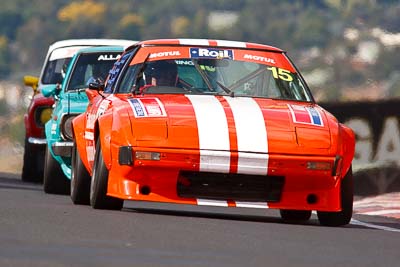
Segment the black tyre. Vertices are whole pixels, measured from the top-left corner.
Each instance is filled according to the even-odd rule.
[[[106,195],[107,191],[108,179],[109,172],[105,165],[101,151],[100,140],[97,140],[96,147],[95,157],[92,176],[91,180],[90,193],[90,204],[93,208],[98,209],[120,210],[123,206],[123,201],[124,200],[112,197]]]
[[[78,152],[75,141],[72,149],[71,170],[71,174],[70,195],[71,199],[74,204],[89,205],[90,203],[90,182],[91,178],[89,173],[85,167]]]
[[[353,180],[352,168],[350,168],[348,172],[341,182],[341,201],[342,211],[338,212],[326,212],[318,211],[317,214],[321,225],[328,226],[341,226],[345,225],[349,223],[352,217],[353,209],[353,194],[354,189]]]
[[[39,146],[30,144],[27,138],[25,138],[24,148],[23,165],[21,177],[22,181],[28,182],[43,183],[43,175],[44,157],[45,151],[43,145],[43,148]]]
[[[280,210],[280,213],[281,217],[284,221],[291,222],[296,222],[307,221],[310,219],[312,211],[298,210]]]
[[[43,184],[44,192],[51,194],[61,194],[66,195],[70,193],[70,179],[66,178],[59,164],[53,157],[46,146],[45,160],[44,169],[44,179]]]

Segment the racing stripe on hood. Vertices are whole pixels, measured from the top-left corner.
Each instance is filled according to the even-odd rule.
[[[232,111],[236,128],[237,142],[239,154],[238,157],[238,173],[266,175],[268,170],[268,143],[266,127],[264,117],[261,109],[255,100],[251,98],[240,98],[224,97],[228,103]]]
[[[197,205],[202,206],[207,206],[228,207],[234,207],[249,208],[268,209],[269,207],[267,202],[251,202],[237,201],[233,201],[231,205],[230,206],[227,200],[223,200],[203,199],[196,199]]]
[[[200,161],[200,171],[212,171],[228,173],[230,168],[230,150],[229,133],[227,119],[223,107],[217,98],[213,96],[190,95],[186,95],[192,104],[196,116],[199,139]]]

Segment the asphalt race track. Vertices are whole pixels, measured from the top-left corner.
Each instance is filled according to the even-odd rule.
[[[352,223],[345,227],[321,227],[314,214],[307,224],[287,224],[280,221],[279,211],[271,210],[186,206],[149,203],[126,202],[123,211],[110,211],[94,210],[87,206],[74,206],[68,196],[48,195],[42,191],[42,186],[38,184],[23,183],[17,175],[0,173],[0,266],[164,266],[326,266],[400,266],[400,220],[378,216],[354,215]]]

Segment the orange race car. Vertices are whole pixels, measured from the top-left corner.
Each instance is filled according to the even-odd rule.
[[[100,209],[121,209],[125,200],[135,200],[218,206],[280,209],[282,219],[289,221],[304,221],[310,218],[312,209],[316,211],[321,225],[337,226],[346,224],[351,220],[353,201],[353,181],[351,165],[354,154],[355,139],[352,130],[341,124],[328,112],[316,104],[304,80],[284,51],[271,46],[233,41],[194,39],[172,39],[143,41],[127,49],[114,66],[105,85],[92,83],[87,91],[90,102],[87,111],[73,120],[73,131],[75,138],[72,163],[71,198],[75,204],[87,204]]]

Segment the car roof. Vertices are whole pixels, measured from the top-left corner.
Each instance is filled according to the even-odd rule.
[[[63,40],[55,42],[49,46],[49,52],[54,50],[58,48],[66,47],[81,46],[93,46],[114,45],[120,45],[126,48],[127,47],[137,43],[137,41],[121,39],[69,39],[67,40]]]
[[[93,46],[95,47],[91,47],[83,48],[77,51],[76,54],[84,53],[99,52],[121,52],[124,50],[124,46]]]
[[[206,46],[204,47],[213,46],[211,47],[237,48],[252,49],[263,50],[279,52],[284,52],[284,50],[273,46],[255,43],[247,42],[236,41],[224,40],[202,39],[155,39],[153,40],[147,40],[139,42],[133,46],[159,46],[157,45],[163,46],[167,45],[194,46]]]

